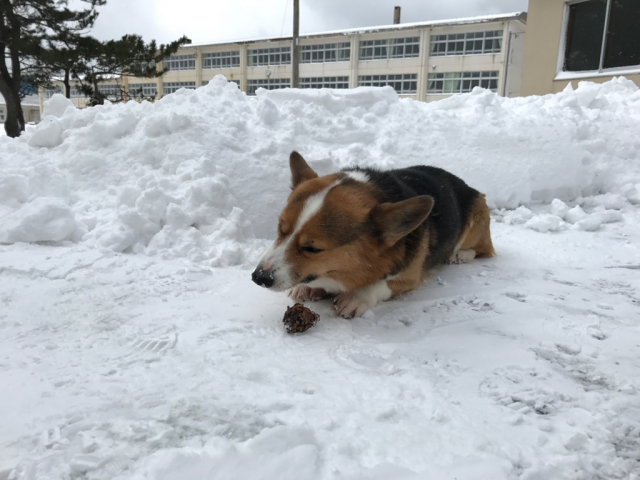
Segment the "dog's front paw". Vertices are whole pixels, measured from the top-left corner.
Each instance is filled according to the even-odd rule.
[[[346,318],[353,318],[356,316],[361,316],[368,310],[372,308],[380,302],[388,300],[391,297],[392,293],[384,279],[356,290],[339,294],[334,301],[334,307],[339,317]]]
[[[453,264],[470,263],[474,259],[476,254],[475,250],[471,249],[462,249],[457,252],[451,256],[449,264]]]
[[[298,285],[290,290],[288,294],[291,299],[297,302],[312,301],[320,300],[326,296],[326,292],[324,289],[316,288],[312,288],[305,285]]]
[[[361,316],[372,307],[367,300],[358,295],[358,291],[354,292],[347,292],[337,295],[334,300],[334,308],[336,311],[336,315],[346,319],[350,319],[357,316]]]

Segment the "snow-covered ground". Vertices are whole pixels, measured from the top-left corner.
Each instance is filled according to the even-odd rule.
[[[196,91],[182,90],[159,101],[74,110],[61,96],[49,100],[43,122],[17,139],[0,139],[0,479],[381,479],[640,479],[640,91],[625,78],[542,97],[504,99],[482,89],[429,105],[399,98],[391,89],[358,89],[351,91],[263,91],[251,99],[220,77]],[[421,163],[445,167],[488,195],[496,258],[442,268],[424,287],[350,321],[334,318],[328,300],[309,305],[322,316],[317,326],[302,335],[286,335],[282,323],[288,297],[259,288],[249,280],[255,261],[273,238],[276,218],[289,190],[288,154],[295,147],[321,175],[351,164],[389,168]]]

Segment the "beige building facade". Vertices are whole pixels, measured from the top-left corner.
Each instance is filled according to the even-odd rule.
[[[403,24],[300,35],[300,88],[355,88],[359,86],[392,86],[399,95],[422,101],[433,101],[470,91],[476,86],[487,88],[503,96],[519,96],[527,13],[519,13],[444,21]],[[213,44],[187,45],[157,67],[169,69],[164,75],[156,79],[123,78],[100,84],[105,93],[120,83],[128,93],[142,91],[148,97],[160,98],[181,88],[198,88],[220,74],[237,84],[241,90],[252,96],[258,88],[274,89],[290,87],[292,37],[282,37]],[[86,100],[72,87],[71,100],[79,107],[86,106]],[[54,92],[48,90],[41,95],[43,100]],[[62,87],[57,85],[57,91],[62,93]]]
[[[28,95],[22,100],[21,105],[24,117],[26,123],[39,123],[41,116],[40,97],[36,95]],[[0,124],[4,124],[7,117],[7,106],[3,96],[0,94]]]
[[[530,0],[527,18],[527,33],[524,48],[521,89],[522,96],[556,93],[563,90],[571,82],[575,87],[578,82],[584,80],[599,83],[605,82],[616,76],[624,76],[640,86],[640,0]]]

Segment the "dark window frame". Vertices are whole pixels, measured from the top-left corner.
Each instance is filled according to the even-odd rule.
[[[558,60],[558,64],[557,73],[579,74],[589,72],[594,72],[607,74],[609,72],[631,70],[636,69],[640,67],[640,57],[637,63],[632,63],[628,65],[619,65],[607,66],[607,62],[613,61],[607,57],[609,52],[607,48],[611,38],[615,39],[616,33],[611,31],[612,6],[615,0],[606,0],[604,24],[602,26],[602,33],[600,47],[598,67],[590,70],[571,70],[567,69],[567,64],[571,42],[570,36],[572,33],[571,29],[574,25],[572,21],[572,8],[582,3],[593,2],[598,0],[576,0],[564,3],[563,29]]]

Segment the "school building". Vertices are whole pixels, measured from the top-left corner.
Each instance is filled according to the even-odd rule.
[[[520,77],[527,13],[520,13],[428,22],[400,24],[300,35],[300,88],[355,88],[359,86],[391,86],[399,95],[422,101],[434,101],[481,86],[504,96],[512,97],[520,95]],[[291,61],[292,37],[278,37],[233,42],[187,45],[157,67],[169,69],[161,78],[153,79],[124,77],[100,84],[101,91],[115,101],[120,93],[119,83],[129,92],[143,91],[144,95],[159,98],[182,88],[194,89],[207,84],[215,75],[222,74],[249,95],[254,95],[258,88],[275,89],[290,87],[292,71]],[[71,99],[79,107],[87,103],[80,90],[72,88]],[[56,92],[62,92],[62,85],[44,93],[45,98]]]

